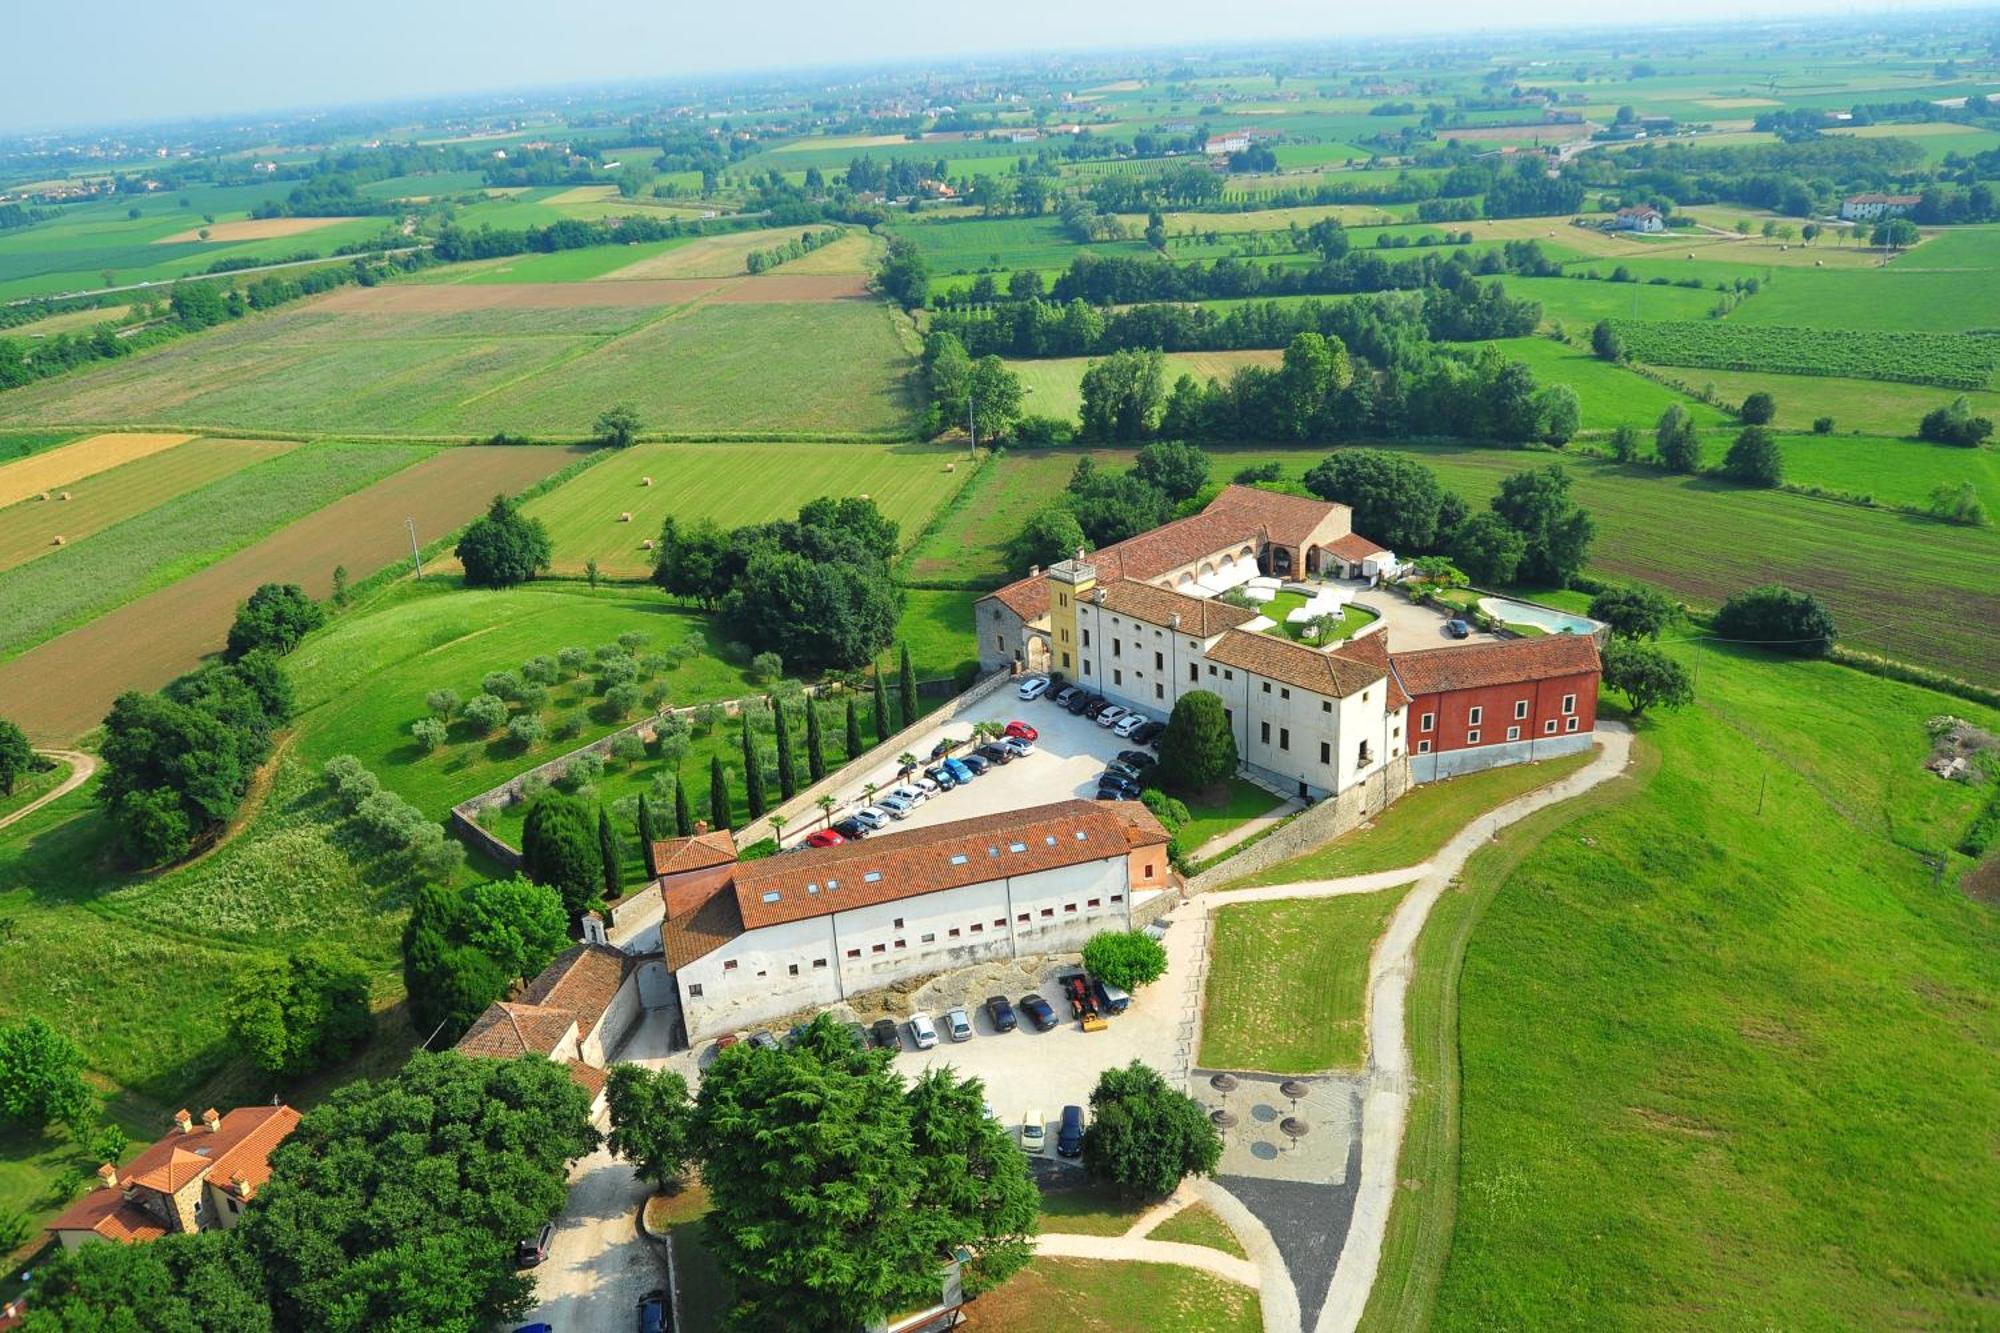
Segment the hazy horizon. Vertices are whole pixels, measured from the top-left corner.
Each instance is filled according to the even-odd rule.
[[[1010,7],[1005,28],[996,28],[984,10],[938,10],[901,0],[883,0],[859,16],[786,0],[761,8],[750,25],[718,10],[683,16],[627,0],[589,0],[558,15],[525,0],[494,0],[476,7],[415,6],[356,0],[335,10],[206,0],[175,8],[122,0],[33,13],[24,19],[14,67],[0,86],[0,134],[18,134],[544,90],[576,85],[659,81],[1027,55],[1087,55],[1095,51],[1374,39],[1539,30],[1562,25],[1610,31],[1864,16],[1826,0],[1760,0],[1753,13],[1728,0],[1691,0],[1649,25],[1583,0],[1555,0],[1499,23],[1492,7],[1451,0],[1393,25],[1300,0],[1263,0],[1231,8],[1108,0],[1084,7],[1032,0]],[[1907,18],[1924,11],[1897,9],[1880,17]]]

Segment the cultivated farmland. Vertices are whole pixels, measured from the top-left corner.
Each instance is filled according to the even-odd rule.
[[[599,281],[623,281],[643,279],[729,277],[746,274],[746,257],[753,251],[770,249],[797,238],[798,229],[782,228],[736,232],[702,237],[598,275]]]
[[[1072,357],[1009,361],[1007,366],[1019,376],[1025,392],[1024,411],[1034,414],[1076,420],[1081,408],[1080,382],[1092,358]],[[1214,377],[1226,382],[1238,368],[1248,365],[1275,366],[1283,358],[1279,350],[1252,349],[1232,351],[1172,353],[1165,357],[1164,385],[1169,389],[1181,374],[1192,374],[1199,383]]]
[[[96,474],[177,446],[192,437],[182,434],[155,434],[129,433],[104,435],[78,441],[0,466],[0,507],[8,506],[48,491],[54,491]]]
[[[818,497],[870,496],[886,516],[900,523],[905,541],[913,539],[930,517],[972,474],[972,461],[963,450],[940,446],[818,443],[788,444],[744,442],[724,444],[640,444],[620,452],[530,503],[526,511],[546,523],[554,540],[557,572],[580,573],[591,558],[608,577],[647,577],[654,557],[641,543],[656,539],[669,513],[685,524],[711,518],[726,528],[793,515],[803,503]]]
[[[1812,375],[1849,376],[1973,389],[1987,387],[2000,363],[2000,337],[1902,330],[1884,331],[1845,330],[1835,337],[1822,328],[1738,324],[1720,321],[1647,322],[1620,319],[1613,322],[1631,359],[1652,364]]]
[[[403,519],[413,518],[421,541],[440,539],[477,515],[495,492],[517,492],[582,455],[569,448],[462,447],[430,453],[405,446],[354,446],[351,459],[334,446],[318,445],[248,470],[215,485],[228,486],[267,468],[283,468],[305,460],[340,471],[342,482],[313,502],[326,505],[208,566],[0,664],[0,710],[38,738],[69,739],[96,724],[119,691],[155,687],[190,669],[221,644],[236,607],[262,582],[297,581],[315,598],[329,594],[336,564],[357,580],[406,555],[410,538]],[[366,480],[364,447],[382,460],[373,475],[392,465],[403,469],[354,491]],[[0,583],[58,566],[46,558],[0,577]],[[73,550],[118,537],[130,548],[140,544],[114,529]],[[202,491],[155,511],[198,507]],[[70,594],[70,604],[107,605],[106,599]],[[52,679],[66,682],[61,692],[46,688]]]
[[[1914,436],[1922,417],[1931,409],[1947,405],[1963,392],[1976,413],[2000,420],[2000,392],[1989,390],[1965,391],[1931,386],[1829,376],[1788,376],[1749,371],[1697,370],[1678,376],[1695,389],[1713,386],[1719,402],[1738,403],[1751,392],[1771,392],[1777,407],[1776,424],[1783,430],[1807,431],[1819,416],[1832,416],[1837,432],[1855,431],[1877,435]]]
[[[1585,347],[1575,347],[1546,338],[1501,339],[1494,343],[1508,358],[1529,365],[1540,382],[1568,384],[1580,397],[1582,427],[1587,430],[1608,430],[1624,423],[1646,428],[1671,406],[1683,406],[1700,426],[1726,425],[1730,419],[1718,409],[1677,392],[1629,370],[1598,359]]]

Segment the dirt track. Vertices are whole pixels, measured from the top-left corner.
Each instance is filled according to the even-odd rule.
[[[309,515],[211,566],[0,664],[0,714],[15,721],[38,743],[67,742],[98,724],[119,692],[154,688],[198,665],[203,656],[220,649],[237,606],[261,583],[299,582],[315,598],[330,593],[334,565],[343,563],[356,581],[408,554],[409,537],[403,519],[414,518],[420,539],[430,541],[467,522],[484,508],[495,492],[517,492],[577,458],[582,447],[464,447],[447,449]]]
[[[480,283],[383,285],[371,288],[347,287],[320,301],[312,308],[317,312],[367,314],[444,314],[497,309],[556,309],[601,307],[681,305],[716,289],[728,280],[721,278],[690,278],[578,283]]]
[[[873,299],[865,278],[858,275],[830,274],[801,274],[789,275],[779,272],[736,281],[723,286],[709,298],[710,304],[745,303],[802,303]]]

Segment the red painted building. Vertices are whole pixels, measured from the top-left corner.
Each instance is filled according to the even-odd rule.
[[[1407,715],[1412,762],[1418,781],[1508,762],[1522,762],[1572,752],[1591,744],[1601,666],[1597,645],[1591,636],[1553,635],[1494,643],[1390,654],[1391,668],[1411,700]]]

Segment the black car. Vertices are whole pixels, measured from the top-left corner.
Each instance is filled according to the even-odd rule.
[[[637,1327],[640,1333],[671,1333],[672,1323],[671,1307],[668,1295],[664,1290],[655,1290],[646,1294],[640,1301],[637,1308]]]
[[[937,784],[941,790],[949,790],[957,785],[958,781],[943,764],[939,764],[924,770],[924,776]]]
[[[1156,757],[1144,751],[1134,749],[1120,752],[1116,757],[1117,762],[1141,774],[1158,765],[1158,761]]]
[[[1016,756],[1012,749],[996,742],[981,746],[977,752],[978,756],[995,765],[1004,765],[1011,762]]]
[[[859,821],[852,818],[847,818],[830,825],[834,832],[839,833],[845,840],[854,841],[867,837],[868,831]]]
[[[1018,1003],[1018,1010],[1027,1017],[1030,1024],[1039,1032],[1046,1032],[1057,1026],[1057,1019],[1053,1008],[1041,995],[1032,993],[1021,997]]]
[[[976,776],[983,775],[991,766],[985,759],[975,752],[958,757],[955,761],[968,769]]]
[[[1137,785],[1142,782],[1144,775],[1142,771],[1122,761],[1114,761],[1107,765],[1104,775],[1105,779],[1115,779],[1122,783]]]
[[[1155,720],[1146,723],[1134,730],[1129,739],[1141,745],[1153,745],[1166,729],[1166,723]]]
[[[959,743],[946,736],[938,741],[930,753],[929,758],[934,761],[947,757],[950,753]]]
[[[527,1268],[538,1266],[547,1259],[556,1228],[552,1221],[543,1225],[534,1236],[524,1239],[517,1244],[516,1262],[518,1267]]]
[[[1004,1033],[1017,1030],[1017,1020],[1012,1006],[1006,997],[997,995],[988,998],[985,1007],[996,1031]]]
[[[1110,701],[1102,697],[1094,697],[1083,710],[1081,715],[1088,719],[1093,720],[1097,719],[1105,710],[1111,706]]]
[[[777,1049],[780,1043],[770,1032],[764,1031],[753,1032],[747,1039],[748,1044],[754,1048],[763,1049]]]
[[[1141,790],[1137,784],[1107,772],[1099,781],[1096,791],[1097,799],[1104,800],[1128,800],[1137,799]]]
[[[1077,686],[1068,686],[1050,696],[1051,700],[1059,706],[1066,708],[1083,692]]]
[[[1096,697],[1084,692],[1080,692],[1065,705],[1069,712],[1075,715],[1083,715]]]
[[[902,1050],[902,1044],[899,1025],[894,1019],[886,1017],[876,1020],[871,1029],[874,1044],[880,1048],[898,1051]]]

